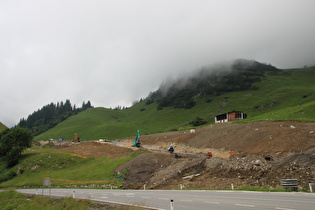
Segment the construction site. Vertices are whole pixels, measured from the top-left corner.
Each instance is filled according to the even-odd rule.
[[[149,135],[140,135],[139,141],[142,145],[135,146],[135,136],[110,142],[99,141],[73,142],[56,142],[54,147],[63,152],[71,152],[77,155],[96,158],[105,157],[114,158],[129,155],[135,151],[142,151],[142,154],[115,169],[115,172],[124,172],[123,188],[128,189],[229,189],[251,186],[274,188],[280,187],[280,179],[297,179],[299,190],[309,190],[309,184],[315,182],[315,123],[285,121],[287,122],[260,122],[245,124],[234,124],[228,123],[211,125],[194,130],[175,131]],[[175,151],[169,151],[170,145]]]

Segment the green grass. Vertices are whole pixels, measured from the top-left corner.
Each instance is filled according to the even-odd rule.
[[[0,192],[0,197],[1,209],[7,209],[5,210],[14,209],[31,209],[36,210],[47,209],[51,210],[56,209],[74,209],[83,210],[92,208],[96,206],[96,205],[91,202],[87,200],[77,200],[70,198],[66,198],[60,199],[44,197],[36,196],[32,196],[26,195],[12,191],[2,191],[4,192]]]
[[[255,191],[272,192],[290,192],[290,190],[283,188],[271,188],[263,186],[264,187],[254,186],[243,186],[238,188],[235,190],[244,191]]]
[[[6,126],[0,122],[0,132],[1,132],[6,129],[7,129],[7,126]]]
[[[4,180],[0,184],[0,188],[17,187],[25,186],[34,187],[43,186],[43,179],[46,177],[51,179],[51,185],[56,186],[60,186],[88,184],[112,184],[118,186],[118,187],[122,185],[121,181],[117,179],[113,170],[123,163],[127,162],[141,153],[137,152],[130,155],[113,159],[110,159],[106,157],[102,158],[88,158],[86,159],[68,154],[64,154],[55,149],[47,148],[42,149],[35,146],[32,150],[25,152],[17,165],[9,169],[5,168],[4,162],[0,160],[0,176]],[[61,181],[54,180],[57,179],[76,181],[80,181],[78,183]],[[98,181],[109,181],[105,182],[98,183]],[[12,174],[16,174],[18,172],[17,176],[12,176]]]
[[[71,197],[65,198],[56,198],[46,197],[27,195],[13,191],[4,191],[0,193],[0,197],[1,209],[6,210],[17,209],[26,210],[31,209],[36,210],[40,210],[44,209],[51,210],[63,209],[70,210],[74,209],[78,210],[101,209],[124,209],[128,210],[135,209],[143,209],[139,207],[134,207],[124,206],[113,204],[100,204],[94,203],[88,200],[84,200],[69,198]]]
[[[150,134],[168,131],[175,129],[180,130],[193,128],[188,123],[198,117],[200,117],[212,124],[214,120],[215,115],[235,110],[247,113],[249,119],[242,121],[245,123],[270,120],[271,121],[282,121],[282,120],[315,122],[315,85],[314,81],[315,75],[315,67],[310,68],[296,69],[292,69],[282,70],[286,73],[278,76],[266,75],[261,82],[254,84],[260,89],[225,93],[219,96],[206,96],[195,98],[196,106],[191,109],[181,109],[165,108],[162,110],[157,110],[157,103],[146,105],[145,101],[137,104],[129,108],[120,111],[103,108],[92,108],[78,114],[69,118],[48,131],[40,135],[35,137],[35,140],[42,140],[64,138],[68,140],[74,139],[74,133],[78,134],[82,140],[96,140],[101,138],[112,140],[135,136],[137,131],[140,130],[140,135]],[[205,102],[209,99],[211,99],[210,103]],[[224,101],[228,103],[221,103]]]
[[[40,210],[44,209],[51,210],[63,209],[70,210],[74,209],[79,210],[100,209],[104,209],[113,210],[115,209],[134,210],[144,209],[137,206],[126,206],[117,204],[103,203],[94,203],[88,200],[84,200],[69,198],[71,197],[65,198],[56,198],[27,195],[13,191],[4,191],[0,193],[0,197],[1,209],[6,210],[16,209],[23,210],[33,209],[34,210]]]
[[[12,179],[12,178],[16,176],[16,172],[13,170],[7,168],[7,166],[6,162],[2,160],[2,157],[0,160],[0,182],[1,182]]]

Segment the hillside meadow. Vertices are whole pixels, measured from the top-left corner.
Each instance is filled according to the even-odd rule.
[[[234,110],[246,112],[248,118],[241,123],[261,121],[315,121],[315,66],[310,68],[294,69],[289,69],[283,70],[284,73],[280,75],[265,75],[260,82],[254,83],[258,90],[238,91],[225,93],[220,95],[202,96],[194,98],[196,105],[190,109],[176,109],[169,107],[157,111],[157,103],[147,105],[145,100],[127,109],[119,110],[114,110],[100,107],[96,108],[91,108],[67,119],[48,131],[40,135],[35,137],[35,140],[43,140],[64,138],[68,140],[74,139],[75,132],[80,136],[82,140],[92,140],[105,139],[112,140],[132,137],[136,135],[137,130],[140,130],[140,135],[150,134],[175,130],[181,130],[193,128],[195,127],[188,123],[192,121],[197,117],[203,118],[208,124],[213,124],[216,115]]]
[[[30,187],[39,187],[43,185],[43,179],[48,178],[52,179],[52,185],[64,186],[76,184],[79,185],[92,184],[121,186],[120,180],[116,178],[115,174],[113,174],[114,169],[120,165],[132,159],[142,152],[135,152],[130,155],[111,159],[107,157],[99,158],[87,158],[78,156],[71,153],[61,153],[58,149],[50,148],[48,144],[46,147],[37,147],[35,146],[24,152],[18,164],[11,168],[7,168],[4,161],[0,160],[0,188],[17,187],[27,186]]]

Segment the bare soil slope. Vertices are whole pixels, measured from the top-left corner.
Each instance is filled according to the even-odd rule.
[[[285,156],[292,152],[299,152],[307,150],[311,148],[315,148],[315,123],[293,122],[256,122],[258,123],[242,124],[218,124],[201,128],[192,133],[179,131],[143,136],[141,138],[143,144],[148,145],[161,146],[161,148],[165,149],[172,143],[176,144],[180,149],[181,144],[195,149],[200,153],[213,150],[214,150],[214,157],[217,150],[220,151],[250,154],[280,156]],[[190,153],[191,151],[187,150],[186,153]]]
[[[103,157],[107,157],[114,158],[129,155],[133,152],[133,150],[129,148],[119,147],[111,145],[112,144],[97,142],[84,142],[80,143],[71,143],[66,146],[59,149],[60,151],[65,152],[73,152],[78,155],[86,157],[92,157],[96,158]]]
[[[230,189],[232,181],[234,187],[247,186],[257,186],[278,187],[281,179],[290,178],[298,179],[300,188],[308,189],[308,182],[315,182],[315,123],[291,122],[258,122],[249,124],[221,124],[204,127],[197,130],[193,133],[189,131],[177,131],[141,136],[142,146],[140,150],[153,152],[143,154],[116,169],[118,171],[127,171],[124,186],[126,188],[143,188],[145,183],[147,188],[158,189],[177,189],[181,186],[188,188],[219,189]],[[133,138],[115,141],[111,144],[95,142],[84,142],[60,149],[65,152],[72,151],[76,154],[89,157],[99,157],[108,156],[112,158],[130,154],[138,148],[131,148]],[[168,153],[167,148],[171,145],[175,146],[176,155]],[[214,157],[207,157],[208,152],[212,153]],[[230,156],[230,152],[235,154]]]

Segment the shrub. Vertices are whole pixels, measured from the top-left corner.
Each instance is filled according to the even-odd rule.
[[[192,124],[194,126],[199,126],[207,123],[208,122],[203,119],[199,117],[196,117],[195,120],[192,121],[188,124]]]

